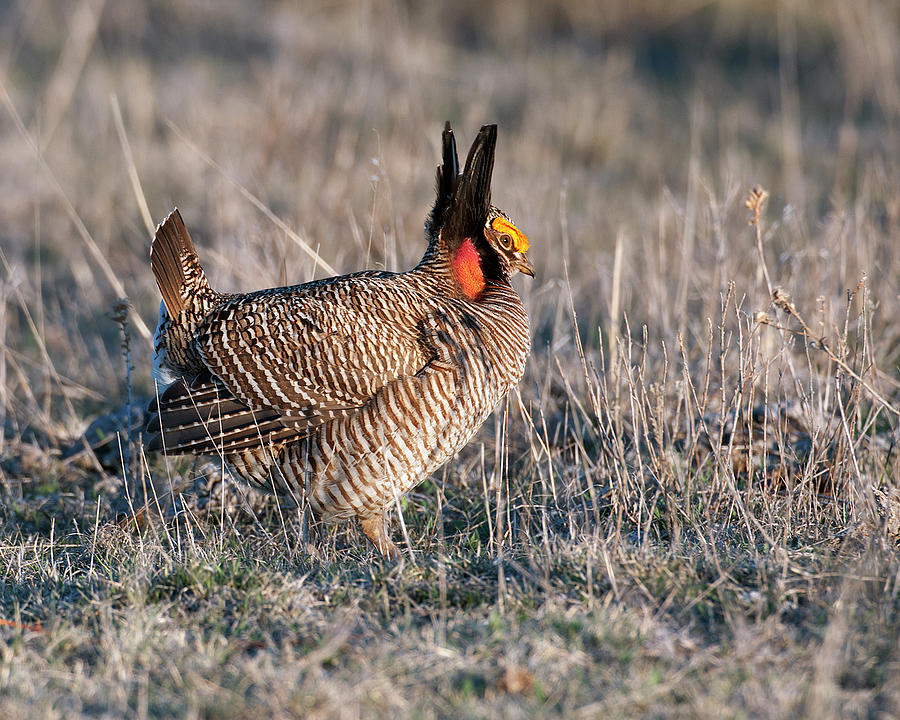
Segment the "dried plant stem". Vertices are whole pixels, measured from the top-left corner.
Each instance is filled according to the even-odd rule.
[[[809,344],[825,352],[829,359],[855,380],[877,401],[887,410],[896,416],[900,417],[900,411],[876,389],[846,363],[838,354],[834,352],[825,338],[814,333],[794,305],[789,294],[779,287],[773,291],[772,300],[776,306],[799,323],[802,328],[799,332],[772,322],[766,318],[760,319],[764,324],[799,335]],[[864,277],[857,286],[856,292],[865,281]]]
[[[0,81],[0,93],[4,104],[17,129],[30,148],[41,167],[46,173],[60,198],[69,216],[79,235],[109,284],[119,297],[128,297],[124,287],[113,270],[104,254],[97,245],[68,196],[44,158],[39,148],[25,127],[4,85]],[[132,307],[131,312],[132,320],[140,335],[148,342],[152,339],[152,334],[146,324],[137,312]]]
[[[149,238],[152,238],[155,232],[155,226],[139,177],[130,144],[127,137],[117,96],[113,92],[110,96],[110,101],[118,137],[125,159],[131,185],[143,221],[147,230]]]
[[[206,163],[217,171],[224,177],[248,200],[295,243],[308,256],[329,275],[337,275],[338,271],[331,265],[321,258],[317,250],[313,248],[304,240],[256,196],[242,184],[226,172],[224,168],[220,165],[206,153],[195,143],[170,119],[165,122],[173,132],[196,154]]]

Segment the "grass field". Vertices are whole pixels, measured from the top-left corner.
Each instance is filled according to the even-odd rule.
[[[458,2],[442,9],[397,2],[20,1],[0,5],[0,643],[0,717],[194,717],[895,717],[900,715],[900,321],[900,6],[887,0],[720,0]],[[152,392],[149,341],[160,299],[147,263],[151,231],[175,204],[181,209],[214,287],[239,291],[326,276],[314,254],[341,273],[367,267],[405,270],[421,256],[443,121],[449,119],[465,149],[483,122],[500,123],[493,197],[530,237],[537,278],[515,280],[532,318],[533,352],[522,383],[455,460],[405,498],[392,526],[404,560],[383,562],[355,528],[322,526],[224,482],[212,463],[141,452],[142,409]]]

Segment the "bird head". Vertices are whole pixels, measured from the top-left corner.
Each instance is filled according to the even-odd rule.
[[[448,121],[442,135],[443,154],[442,163],[437,169],[436,202],[425,228],[435,241],[439,241],[449,254],[454,272],[464,294],[473,299],[478,297],[490,280],[508,281],[515,272],[522,272],[534,278],[534,268],[526,255],[529,245],[527,236],[510,220],[509,216],[491,203],[491,182],[497,133],[496,125],[484,125],[470,148],[464,170],[460,174],[454,135]]]
[[[528,275],[533,278],[535,274],[534,268],[526,254],[529,247],[529,241],[527,236],[513,224],[508,215],[495,206],[491,205],[484,231],[487,242],[496,253],[507,270],[507,275],[511,275],[518,271]]]

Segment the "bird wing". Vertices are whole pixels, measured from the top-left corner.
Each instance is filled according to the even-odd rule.
[[[398,310],[408,298],[388,276],[362,274],[295,288],[271,290],[233,298],[210,313],[198,330],[193,344],[208,371],[191,382],[181,381],[168,388],[158,401],[157,416],[148,430],[159,434],[150,440],[149,449],[196,453],[228,452],[305,435],[325,422],[356,412],[388,383],[419,372],[429,363],[429,352],[414,321]]]

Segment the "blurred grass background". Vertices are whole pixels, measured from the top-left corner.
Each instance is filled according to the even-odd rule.
[[[418,259],[442,121],[450,118],[465,145],[484,121],[501,126],[495,197],[532,235],[541,278],[524,292],[558,292],[565,260],[576,268],[576,308],[585,329],[604,324],[616,234],[626,233],[624,300],[631,322],[665,338],[691,318],[712,315],[728,279],[755,275],[755,247],[736,231],[745,219],[742,196],[756,182],[772,190],[771,212],[788,226],[770,245],[783,285],[801,278],[811,297],[852,287],[865,269],[887,303],[897,294],[898,259],[888,246],[873,247],[870,233],[896,235],[898,219],[898,7],[891,3],[744,2],[458,3],[425,7],[400,3],[150,3],[124,2],[7,3],[2,17],[4,88],[59,184],[148,324],[155,317],[156,291],[146,265],[148,238],[131,189],[109,99],[115,95],[154,223],[178,204],[205,249],[204,260],[216,286],[240,290],[278,281],[283,261],[290,282],[307,280],[314,272],[307,258],[243,199],[228,178],[243,184],[343,272],[368,264],[403,269]],[[56,188],[4,112],[0,204],[4,253],[39,298],[48,349],[63,374],[103,393],[121,384],[115,337],[105,316],[116,296],[79,240]],[[9,343],[21,348],[29,334],[17,312],[9,312],[6,331]],[[855,240],[819,249],[809,239],[824,226]],[[207,165],[172,126],[226,169],[227,177]],[[684,279],[697,266],[708,269],[713,281]],[[757,307],[765,304],[756,287],[740,287]],[[135,376],[146,393],[147,373]]]
[[[3,490],[2,615],[21,624],[6,632],[0,681],[9,714],[250,716],[260,706],[277,715],[386,713],[431,716],[621,715],[874,717],[898,712],[898,657],[896,439],[900,345],[900,4],[883,0],[640,0],[520,2],[183,2],[11,0],[0,5],[0,478]],[[331,531],[322,556],[307,555],[292,526],[219,524],[215,535],[176,523],[150,538],[119,532],[113,511],[124,490],[168,477],[160,462],[135,474],[122,457],[76,466],[62,456],[97,417],[119,417],[131,383],[138,397],[151,395],[149,346],[136,317],[152,329],[160,299],[147,263],[150,237],[133,188],[132,164],[154,223],[179,206],[215,288],[236,292],[323,276],[305,252],[245,197],[249,191],[341,273],[372,266],[402,271],[419,260],[443,121],[450,119],[464,150],[484,122],[500,123],[493,198],[530,237],[537,280],[516,280],[533,320],[534,350],[517,405],[498,416],[438,479],[410,498],[406,520],[425,564],[384,569],[347,530]],[[810,450],[790,481],[738,471],[731,444],[704,425],[758,405],[798,405]],[[114,313],[119,283],[132,304],[129,382]],[[793,336],[797,320],[772,306],[766,275],[787,293],[813,334]],[[757,183],[769,191],[758,246],[744,198]],[[696,467],[700,423],[710,449]]]

